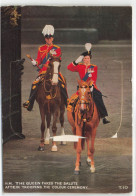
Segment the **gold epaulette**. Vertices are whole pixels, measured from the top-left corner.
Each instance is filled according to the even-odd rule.
[[[96,67],[96,65],[92,64],[90,65]]]
[[[52,45],[55,47],[60,48],[60,47],[56,45]]]

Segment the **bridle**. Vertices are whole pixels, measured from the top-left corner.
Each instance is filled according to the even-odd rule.
[[[89,99],[83,98],[79,99],[77,103],[77,106],[82,104],[85,105],[86,105],[86,110],[83,110],[82,114],[79,109],[78,112],[78,123],[80,126],[83,120],[83,124],[92,120],[94,112],[94,103],[93,96],[93,92],[88,92],[92,95],[89,96]],[[92,111],[91,116],[88,116],[88,112],[90,111],[90,105],[92,99]],[[89,86],[85,87],[85,88],[89,88],[87,87]],[[79,120],[80,118],[80,122]],[[90,89],[90,86],[89,87]]]
[[[46,95],[46,99],[50,100],[55,98],[57,94],[58,89],[56,84],[56,86],[54,85],[52,85],[52,80],[53,74],[59,75],[59,71],[58,73],[54,73],[52,74],[50,70],[52,69],[50,67],[48,72],[46,72],[43,82],[44,90],[45,94],[49,94],[50,95]],[[48,86],[46,85],[50,86],[49,91],[46,86]],[[47,80],[46,76],[47,77],[47,73],[49,77]],[[53,92],[55,88],[55,92],[53,94]],[[51,65],[51,62],[50,63]]]

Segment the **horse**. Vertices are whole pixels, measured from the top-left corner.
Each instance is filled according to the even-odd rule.
[[[77,143],[73,143],[77,153],[76,160],[74,174],[76,174],[76,175],[80,173],[80,167],[81,163],[80,160],[81,156],[81,152],[84,148],[85,142],[86,139],[87,147],[87,163],[90,167],[91,173],[95,172],[94,157],[94,143],[96,134],[96,130],[99,124],[100,120],[99,112],[98,111],[95,103],[93,99],[93,86],[94,85],[90,86],[90,82],[91,81],[87,82],[81,80],[79,81],[78,79],[78,99],[74,112],[74,117],[73,114],[71,111],[67,111],[67,114],[68,120],[72,128],[73,133],[74,135],[81,136],[85,137],[85,139],[79,138]]]
[[[44,146],[45,144],[49,144],[50,134],[50,130],[51,116],[53,116],[53,120],[52,127],[53,136],[56,136],[57,127],[56,124],[59,116],[59,118],[61,126],[61,135],[65,135],[64,130],[64,116],[65,108],[64,99],[60,91],[60,86],[58,85],[59,79],[59,73],[61,65],[60,57],[51,56],[50,54],[50,59],[48,67],[44,77],[43,78],[42,82],[39,85],[36,97],[36,100],[39,105],[39,107],[41,118],[41,137],[40,144],[38,148],[39,151],[44,151]],[[51,151],[57,151],[57,147],[56,142],[53,141]],[[45,126],[45,116],[46,118],[47,126],[45,139],[44,140]]]

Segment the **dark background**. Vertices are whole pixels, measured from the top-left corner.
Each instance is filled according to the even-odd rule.
[[[17,25],[13,26],[15,25],[11,22],[11,13],[13,13],[14,9],[14,7],[2,7],[1,10],[1,49],[2,47],[1,54],[1,67],[2,99],[2,124],[3,138],[3,142],[7,142],[10,139],[17,136],[17,137],[21,134],[22,130],[22,124],[21,105],[21,77],[23,66],[18,62],[16,61],[21,60],[21,19],[20,17],[17,21]],[[20,15],[21,13],[21,8],[16,9]]]
[[[75,6],[71,7],[45,7],[32,6],[30,7],[22,7],[22,43],[32,43],[30,44],[39,43],[43,43],[43,37],[41,33],[43,27],[47,24],[52,24],[55,28],[55,39],[56,43],[65,44],[83,44],[88,41],[91,41],[91,43],[96,43],[100,40],[120,40],[131,39],[132,19],[132,11],[131,7],[85,7],[80,6],[76,7]]]

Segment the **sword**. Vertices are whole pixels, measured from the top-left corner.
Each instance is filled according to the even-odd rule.
[[[25,55],[32,61],[33,60],[29,54]]]
[[[32,57],[28,54],[26,56],[32,61],[33,61]],[[41,69],[36,63],[36,65],[40,71],[40,69]]]

